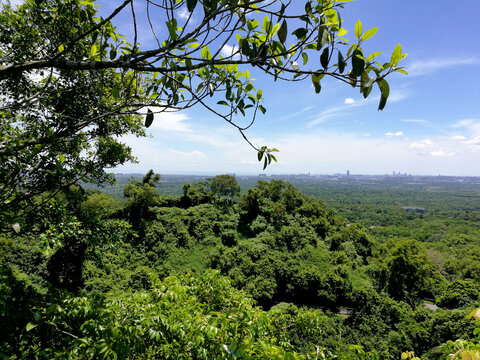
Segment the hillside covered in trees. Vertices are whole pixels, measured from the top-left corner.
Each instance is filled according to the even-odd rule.
[[[412,351],[423,359],[442,359],[468,345],[451,342],[457,339],[476,341],[475,322],[466,317],[480,305],[480,291],[477,252],[469,251],[468,266],[458,259],[456,268],[439,266],[424,243],[409,238],[377,239],[370,229],[341,218],[320,200],[304,195],[289,183],[280,180],[258,181],[254,187],[241,192],[234,177],[225,175],[183,185],[182,196],[164,196],[158,192],[160,177],[151,171],[140,180],[133,179],[123,188],[124,199],[120,202],[97,190],[87,190],[74,186],[52,198],[46,195],[36,198],[38,208],[0,236],[0,289],[2,356],[11,359],[42,358],[197,359],[229,358],[288,359],[395,359],[413,357]],[[425,305],[425,298],[437,303],[438,310]],[[469,249],[479,249],[472,242]]]
[[[242,191],[235,178],[226,174],[184,184],[179,194],[159,194],[160,176],[152,171],[124,185],[116,199],[99,190],[84,189],[84,183],[103,184],[116,182],[108,170],[136,160],[132,150],[124,141],[126,136],[143,137],[159,116],[196,107],[231,126],[251,149],[264,169],[276,160],[277,149],[254,144],[246,132],[266,110],[263,93],[253,78],[292,82],[305,80],[316,95],[336,82],[355,89],[361,98],[374,100],[383,111],[391,94],[389,82],[392,73],[406,74],[402,61],[406,56],[400,44],[392,45],[387,57],[368,44],[379,28],[365,28],[357,18],[348,37],[341,14],[347,0],[284,1],[238,0],[117,1],[97,3],[93,0],[2,1],[0,23],[0,359],[392,359],[479,358],[478,328],[479,284],[477,210],[450,219],[424,223],[419,213],[399,214],[389,207],[372,218],[373,207],[366,207],[368,216],[348,201],[340,210],[343,218],[318,199],[282,180],[260,181]]]

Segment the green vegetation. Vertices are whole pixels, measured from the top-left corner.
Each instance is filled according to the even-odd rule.
[[[453,218],[450,197],[442,198],[448,209],[432,212],[431,205],[439,205],[437,196],[429,203],[401,194],[402,202],[381,208],[369,193],[370,205],[352,207],[352,195],[338,209],[345,220],[311,194],[319,188],[299,189],[282,180],[259,181],[242,192],[235,176],[222,175],[182,184],[175,193],[160,194],[160,176],[152,171],[117,188],[115,198],[98,190],[84,189],[79,182],[103,183],[115,180],[105,169],[133,160],[130,149],[118,140],[124,134],[142,135],[154,120],[154,112],[175,111],[201,104],[239,130],[266,167],[275,160],[274,149],[253,146],[243,132],[254,123],[257,113],[265,113],[262,90],[254,88],[247,65],[279,80],[310,79],[317,94],[324,76],[357,86],[367,99],[375,83],[380,91],[379,110],[384,109],[390,91],[385,76],[403,69],[396,66],[405,57],[399,44],[385,65],[373,61],[378,53],[364,54],[361,45],[375,34],[376,28],[363,31],[360,20],[355,25],[355,42],[349,46],[341,22],[342,1],[307,1],[299,14],[292,14],[291,3],[225,0],[168,2],[154,10],[157,24],[167,27],[155,30],[152,22],[153,47],[140,45],[136,22],[139,1],[125,0],[104,19],[90,0],[25,0],[19,7],[3,3],[0,15],[0,298],[0,358],[8,359],[359,359],[437,358],[447,355],[478,358],[478,328],[467,316],[479,318],[477,215],[473,197],[472,209],[455,208]],[[131,40],[119,35],[112,23],[127,8],[132,18]],[[229,56],[220,56],[223,46],[234,40],[236,50]],[[236,124],[236,114],[252,117],[246,127]],[[425,307],[424,298],[434,299],[442,308],[435,310]],[[182,8],[191,16],[174,18]],[[191,22],[193,12],[203,21]],[[151,21],[149,9],[144,20]]]
[[[233,202],[218,199],[218,189],[212,185],[228,178],[221,176],[183,186],[183,195],[163,196],[156,190],[160,177],[150,170],[141,181],[133,179],[124,186],[125,200],[121,203],[97,191],[72,187],[50,199],[36,214],[25,218],[21,231],[5,233],[0,241],[2,353],[12,359],[35,358],[170,358],[387,359],[398,359],[405,351],[412,351],[423,359],[437,359],[464,349],[475,350],[475,323],[465,317],[480,304],[480,290],[476,277],[452,275],[432,261],[428,243],[402,238],[379,241],[362,225],[349,223],[327,208],[323,202],[302,194],[292,185],[281,180],[259,181]],[[435,299],[439,309],[433,311],[424,305],[424,298]],[[472,344],[453,342],[460,338]],[[448,256],[438,250],[435,256]]]

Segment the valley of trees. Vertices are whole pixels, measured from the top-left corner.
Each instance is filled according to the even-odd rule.
[[[464,348],[474,355],[478,332],[473,316],[480,303],[478,241],[473,235],[460,244],[455,237],[463,235],[464,219],[447,217],[453,229],[442,238],[425,239],[416,234],[412,222],[430,224],[429,216],[440,218],[450,195],[437,193],[429,204],[430,214],[410,214],[386,217],[392,224],[384,224],[382,230],[347,221],[319,200],[303,194],[291,184],[281,180],[259,181],[251,188],[240,190],[234,176],[222,175],[182,185],[180,195],[161,195],[161,177],[151,171],[138,179],[131,178],[123,187],[124,197],[120,202],[101,191],[73,186],[50,199],[24,220],[18,233],[8,232],[1,235],[1,321],[2,356],[12,359],[41,358],[126,358],[178,359],[182,358],[335,359],[394,359],[420,357],[424,359],[444,359]],[[361,203],[365,212],[340,210],[366,222],[379,217],[376,210],[388,211],[398,198],[382,194],[382,186],[371,186],[367,197],[357,188],[346,194],[340,187],[329,184],[329,191],[340,203]],[[413,229],[409,235],[396,234],[393,227]],[[435,310],[426,306],[425,300],[440,307]],[[410,190],[415,197],[425,189]],[[457,208],[457,213],[469,214],[467,209]],[[472,343],[452,342],[458,338]],[[417,197],[418,205],[425,200]],[[475,228],[475,221],[467,220]]]

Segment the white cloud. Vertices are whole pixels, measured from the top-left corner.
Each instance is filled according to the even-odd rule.
[[[328,121],[339,116],[347,114],[357,107],[368,102],[356,102],[351,104],[347,107],[343,106],[338,106],[330,108],[321,112],[312,120],[307,123],[306,127],[309,128],[314,127],[314,126]]]
[[[380,99],[380,95],[370,97],[365,100],[360,101],[356,101],[352,98],[346,98],[344,101],[344,105],[350,105],[348,106],[335,106],[321,112],[310,121],[306,125],[307,128],[311,128],[315,126],[326,122],[337,117],[346,115],[354,111],[359,107],[362,107],[374,103],[376,107],[376,105]],[[388,99],[388,103],[398,102],[408,97],[408,93],[404,91],[396,91],[391,93]]]
[[[458,121],[456,123],[452,125],[453,128],[462,129],[462,128],[466,130],[471,134],[480,134],[480,120],[478,119],[466,119]]]
[[[258,161],[250,160],[241,160],[240,163],[243,164],[256,164],[260,163]]]
[[[441,158],[452,157],[457,155],[460,153],[456,150],[459,150],[451,140],[451,138],[439,138],[434,142],[429,139],[425,139],[411,144],[409,149],[413,149],[417,150],[417,155],[424,156],[428,156],[436,158]]]
[[[149,129],[152,130],[170,131],[175,132],[191,132],[192,130],[186,121],[190,118],[184,113],[167,111],[162,112],[163,108],[149,107],[154,113],[154,119],[152,124]],[[146,114],[147,110],[144,108],[140,110],[140,114]]]
[[[464,65],[476,65],[480,64],[480,58],[435,58],[437,59],[432,59],[416,61],[409,64],[406,69],[410,76],[418,76],[428,74],[440,70],[457,66]]]
[[[190,15],[189,10],[188,12],[187,8],[185,8],[177,12],[177,14],[178,18],[184,21],[188,19]]]
[[[430,124],[430,122],[426,120],[418,119],[403,119],[400,121],[410,123],[427,124]]]
[[[461,140],[459,141],[463,140],[465,140],[468,138],[466,137],[461,135],[457,135],[455,136],[454,136],[450,139],[455,140]]]
[[[408,97],[408,93],[404,91],[394,91],[389,95],[387,103],[392,103],[401,101],[407,98]]]
[[[226,44],[222,47],[221,51],[221,55],[224,57],[232,57],[232,59],[239,59],[240,57],[239,50],[238,46],[235,45],[233,46]]]
[[[425,139],[418,142],[412,143],[410,146],[411,149],[424,149],[433,145],[433,142],[429,139]]]
[[[480,136],[476,135],[478,136],[475,136],[469,140],[465,140],[463,143],[468,150],[474,152],[480,151]]]
[[[388,137],[395,137],[402,136],[405,134],[401,131],[398,131],[394,133],[392,132],[388,132],[384,134]]]
[[[457,154],[454,152],[446,152],[445,150],[441,149],[433,151],[432,150],[429,154],[434,157],[449,157],[454,156]]]
[[[179,150],[169,149],[168,151],[173,154],[178,155],[185,158],[189,159],[204,160],[208,160],[208,156],[203,153],[203,152],[196,150],[190,152],[186,152],[180,151]]]

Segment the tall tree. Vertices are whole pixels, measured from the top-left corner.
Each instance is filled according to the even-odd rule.
[[[232,175],[225,174],[223,175],[218,175],[212,178],[207,179],[209,182],[210,191],[219,199],[223,196],[231,199],[232,198],[240,193],[240,187],[237,182],[236,178]]]

